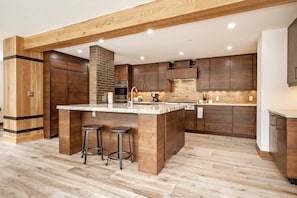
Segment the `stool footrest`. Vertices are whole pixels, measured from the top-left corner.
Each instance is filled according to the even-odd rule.
[[[112,157],[112,155],[117,154],[119,153],[117,152],[113,152],[109,154],[108,157],[109,159],[114,160],[120,160],[120,158],[116,157]],[[127,151],[123,151],[122,153],[124,154],[128,154],[128,156],[124,157],[121,158],[123,159],[130,159],[128,158],[132,157],[132,153]]]

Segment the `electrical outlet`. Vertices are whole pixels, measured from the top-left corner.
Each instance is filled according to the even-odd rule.
[[[92,113],[92,117],[96,117],[96,112],[94,110]]]
[[[216,96],[216,101],[219,101],[220,99],[220,97],[218,96]]]

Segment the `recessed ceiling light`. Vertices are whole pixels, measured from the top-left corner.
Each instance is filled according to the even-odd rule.
[[[147,29],[146,33],[147,31],[147,34],[152,34],[153,32],[153,30],[151,29]]]
[[[184,55],[184,52],[180,51],[179,54],[179,55],[183,56],[181,55]]]
[[[99,39],[99,43],[104,43],[104,40],[103,39]]]
[[[227,50],[231,50],[233,47],[230,45],[226,47]]]
[[[229,23],[228,25],[228,29],[234,29],[236,25],[234,24],[236,23]]]
[[[80,49],[76,51],[79,53],[81,53],[84,52]]]
[[[143,56],[141,56],[140,59],[143,60],[146,58]]]

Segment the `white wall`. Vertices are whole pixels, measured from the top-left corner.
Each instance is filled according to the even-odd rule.
[[[3,83],[3,63],[0,59],[0,109],[1,107],[0,116],[0,122],[3,122],[3,92],[4,88]]]
[[[266,31],[262,32],[262,34],[258,42],[258,73],[257,110],[257,144],[262,151],[269,151],[269,114],[268,109],[297,109],[297,87],[293,87],[289,88],[287,84],[287,28],[279,29]]]

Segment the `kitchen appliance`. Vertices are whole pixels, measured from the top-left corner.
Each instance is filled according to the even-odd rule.
[[[155,93],[152,93],[151,95],[153,99],[153,102],[159,102],[159,94]]]
[[[128,81],[117,81],[119,82],[115,82],[115,87],[114,102],[117,103],[127,103],[128,99]]]

